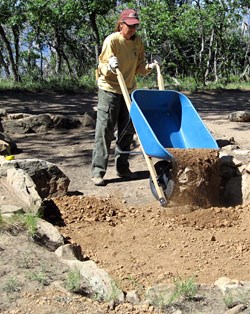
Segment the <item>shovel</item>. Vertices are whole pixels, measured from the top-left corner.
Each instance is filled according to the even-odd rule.
[[[167,201],[163,188],[158,184],[157,177],[157,173],[153,163],[152,158],[148,156],[145,152],[141,143],[139,135],[137,134],[141,149],[148,167],[157,195],[161,206],[166,207],[167,205]],[[117,78],[123,95],[123,96],[129,112],[130,112],[131,104],[131,100],[123,76],[118,67],[116,69]],[[164,89],[163,80],[160,72],[160,68],[158,63],[156,64],[157,70],[157,75],[158,79],[159,89]]]

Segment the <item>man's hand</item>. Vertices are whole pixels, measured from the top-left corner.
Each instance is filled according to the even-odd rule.
[[[153,69],[155,68],[157,63],[155,62],[148,64],[148,69],[152,70]]]
[[[117,70],[115,69],[119,67],[119,66],[117,57],[113,56],[109,58],[109,65],[110,69],[114,72]]]

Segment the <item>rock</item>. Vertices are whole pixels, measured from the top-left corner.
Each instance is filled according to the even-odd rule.
[[[12,187],[15,193],[21,201],[23,205],[22,206],[23,211],[28,212],[32,212],[33,214],[37,214],[40,210],[42,206],[43,203],[41,198],[37,192],[36,187],[36,186],[30,176],[25,171],[21,169],[9,168],[7,171],[6,183]]]
[[[48,199],[55,196],[62,196],[66,194],[68,189],[69,181],[68,177],[63,174],[56,165],[40,160],[17,160],[7,161],[1,158],[0,163],[0,192],[2,196],[0,200],[0,208],[4,205],[9,205],[7,206],[15,205],[20,208],[25,212],[32,212],[34,215],[43,210],[43,200],[47,198]]]
[[[6,116],[7,114],[7,113],[6,109],[0,109],[0,117]]]
[[[229,115],[229,120],[233,122],[250,122],[250,111],[238,111],[234,112],[230,114]]]
[[[248,170],[250,167],[249,161],[250,155],[250,150],[234,149],[229,151],[223,148],[220,152],[220,161],[221,191],[221,204],[227,206],[243,204],[250,204],[250,173]]]
[[[23,208],[21,206],[11,205],[5,205],[7,204],[1,205],[0,203],[0,211],[2,216],[7,217],[13,216],[13,214],[23,213]]]
[[[241,313],[243,314],[243,312],[247,307],[247,305],[245,304],[239,304],[235,306],[231,309],[225,312],[224,314],[241,314]]]
[[[55,129],[67,129],[65,130],[79,128],[81,125],[81,123],[79,119],[74,117],[55,115],[57,116],[52,116],[52,118],[53,124]]]
[[[242,180],[241,184],[242,188],[241,187],[242,193],[242,203],[245,204],[250,204],[250,174],[246,172],[246,173],[242,175]]]
[[[242,190],[241,185],[242,179],[240,176],[236,176],[236,177],[229,178],[223,186],[223,189],[221,195],[221,202],[226,206],[235,206],[241,204],[242,204],[243,200]]]
[[[222,164],[220,166],[220,176],[227,180],[231,179],[232,178],[237,176],[237,168],[232,165],[228,165]]]
[[[233,280],[227,277],[222,277],[215,281],[214,285],[217,286],[224,295],[230,292],[231,297],[232,296],[234,295],[240,297],[244,294],[250,297],[250,281],[240,281],[236,279],[233,279]]]
[[[162,285],[159,284],[148,288],[147,290],[145,299],[150,303],[148,304],[154,304],[156,300],[160,300],[161,296],[164,296],[164,300],[161,300],[165,303],[163,304],[168,304],[174,294],[175,288],[176,288],[174,284]]]
[[[80,262],[82,261],[70,260],[61,260],[66,264],[73,270],[79,271],[82,279],[81,286],[79,290],[90,296],[91,296],[100,301],[109,301],[113,300],[119,302],[124,302],[124,294],[117,286],[114,281],[107,272],[97,267],[97,266],[92,260]]]
[[[16,120],[29,117],[31,116],[31,114],[25,113],[9,113],[7,116],[7,120]]]
[[[227,154],[229,153],[224,153],[220,152],[219,157],[220,155],[220,163],[224,165],[234,167],[238,167],[242,165],[242,161],[236,158],[232,155]]]
[[[54,251],[59,247],[64,244],[64,242],[63,238],[60,234],[56,227],[55,227],[50,223],[44,220],[40,219],[39,219],[37,223],[37,228],[34,237],[33,237],[36,242],[43,245],[51,251]]]
[[[126,294],[126,301],[133,304],[139,304],[141,302],[140,297],[139,297],[137,292],[134,290],[132,291],[128,291]]]
[[[226,286],[230,284],[232,284],[232,280],[227,277],[221,277],[215,281],[214,285],[218,287],[221,291],[224,294],[226,290]]]
[[[10,145],[6,142],[2,140],[0,140],[0,153],[5,155],[10,154],[7,152],[10,152]]]
[[[90,127],[95,128],[96,118],[96,112],[94,111],[92,112],[87,112],[80,118],[81,124],[85,127]]]
[[[83,260],[83,258],[81,248],[79,245],[65,244],[56,249],[55,254],[62,259],[67,260]]]
[[[0,140],[1,140],[7,143],[8,144],[8,148],[6,152],[6,154],[11,155],[9,154],[14,154],[18,152],[17,146],[16,144],[7,134],[0,132]]]
[[[36,185],[36,189],[39,195],[43,199],[66,195],[68,188],[70,182],[69,179],[56,165],[46,161],[38,159],[19,159],[21,160],[6,161],[1,163],[0,172],[0,176],[6,176],[9,168],[21,169],[28,174]]]
[[[247,307],[247,305],[245,304],[239,304],[235,306],[224,313],[225,314],[241,314],[241,313],[243,314],[243,312]]]
[[[219,147],[221,148],[227,146],[236,144],[235,143],[234,138],[229,138],[231,139],[217,139],[216,141]]]
[[[30,115],[27,117],[22,118],[18,119],[4,120],[2,121],[2,125],[4,132],[11,133],[23,134],[30,133],[38,133],[46,131],[53,128],[53,122],[49,114],[41,114],[39,115]]]

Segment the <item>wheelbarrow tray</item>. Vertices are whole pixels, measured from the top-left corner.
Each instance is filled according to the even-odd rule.
[[[148,156],[166,160],[173,160],[173,156],[168,152],[167,148],[178,148],[183,149],[192,148],[197,149],[202,148],[219,149],[216,142],[187,96],[179,92],[170,90],[157,90],[137,89],[131,95],[132,101],[130,109],[130,115],[138,136],[145,152]]]

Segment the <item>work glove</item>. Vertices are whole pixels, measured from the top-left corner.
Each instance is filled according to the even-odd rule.
[[[120,67],[119,66],[117,57],[113,56],[109,58],[109,66],[112,72],[116,72],[116,68]]]
[[[148,65],[148,69],[151,70],[155,68],[156,66],[156,62],[154,62],[149,64]]]

